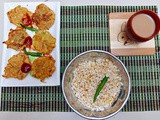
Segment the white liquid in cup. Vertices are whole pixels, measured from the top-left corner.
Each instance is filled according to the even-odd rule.
[[[145,38],[147,38],[153,35],[155,31],[156,25],[152,17],[146,14],[142,14],[144,13],[140,14],[139,14],[135,16],[132,20],[132,27],[134,32],[139,36]]]

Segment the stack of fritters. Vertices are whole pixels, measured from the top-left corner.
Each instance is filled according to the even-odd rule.
[[[35,32],[35,34],[32,39],[32,42],[31,49],[43,54],[44,55],[38,58],[32,63],[32,67],[31,72],[32,70],[32,76],[36,77],[42,81],[46,78],[50,77],[56,69],[54,65],[55,64],[55,60],[50,54],[55,47],[56,45],[56,38],[55,38],[47,31],[54,23],[55,19],[55,15],[53,11],[47,6],[45,4],[41,4],[36,7],[36,9],[34,13],[33,13],[27,10],[28,9],[19,5],[7,13],[10,22],[17,26],[18,26],[15,30],[11,29],[8,36],[8,40],[4,42],[7,46],[7,48],[11,48],[21,52],[16,55],[12,56],[8,61],[8,63],[6,67],[5,68],[3,77],[10,78],[16,78],[22,80],[27,74],[28,73],[23,73],[20,69],[24,61],[30,64],[31,64],[27,55],[22,52],[26,47],[25,42],[25,38],[29,36],[24,28],[20,27],[23,23],[28,21],[23,21],[27,14],[30,19],[31,17],[31,25],[28,26],[31,27],[36,25],[39,29],[39,31]]]

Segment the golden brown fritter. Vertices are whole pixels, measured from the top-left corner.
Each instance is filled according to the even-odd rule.
[[[56,68],[54,65],[55,61],[53,57],[51,56],[44,56],[40,57],[35,60],[34,61],[32,64],[32,76],[33,76],[39,79],[43,82],[45,78],[47,78],[51,76],[55,70]]]
[[[7,14],[10,21],[12,23],[17,26],[20,26],[20,24],[24,24],[22,21],[22,19],[26,18],[26,14],[27,15],[31,18],[32,14],[32,12],[28,11],[28,9],[24,7],[22,7],[19,5],[13,9],[10,10]]]
[[[47,6],[45,4],[41,4],[37,6],[35,12],[33,14],[32,18],[33,22],[37,25],[38,28],[42,30],[46,30],[50,28],[54,23],[55,19],[55,15],[53,11]]]
[[[11,48],[18,51],[18,50],[22,50],[25,46],[24,42],[26,37],[29,36],[26,31],[26,30],[20,27],[17,27],[15,30],[11,29],[8,36],[8,40],[2,43],[5,43],[7,46],[7,48]]]
[[[23,53],[18,53],[20,54],[14,55],[8,60],[8,63],[6,67],[5,68],[4,72],[5,72],[3,76],[3,77],[8,78],[16,78],[20,80],[24,79],[26,76],[28,74],[21,71],[21,67],[23,63],[27,63],[30,64],[30,63],[29,59],[27,55]]]
[[[48,31],[42,30],[40,31],[35,33],[35,34],[32,39],[32,44],[31,48],[34,50],[35,50],[40,53],[47,54],[51,53],[53,49],[56,45],[56,38],[53,37]]]

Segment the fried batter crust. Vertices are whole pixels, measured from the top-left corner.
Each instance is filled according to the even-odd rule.
[[[35,11],[32,16],[33,23],[34,22],[37,26],[38,28],[42,30],[46,30],[50,28],[54,23],[55,19],[55,14],[49,7],[44,4],[41,4],[37,6]]]
[[[13,55],[8,61],[7,67],[6,65],[4,72],[4,75],[2,75],[3,77],[8,78],[16,78],[20,80],[24,79],[26,77],[27,73],[23,73],[21,70],[21,67],[24,62],[30,64],[31,64],[27,55],[23,53],[18,53],[17,55]]]
[[[26,37],[29,36],[26,31],[26,30],[20,27],[17,27],[15,30],[11,29],[8,36],[8,40],[4,42],[7,46],[7,48],[11,48],[18,51],[24,49],[24,48],[26,45],[24,43]]]
[[[55,59],[51,56],[44,56],[40,57],[35,60],[34,61],[32,64],[32,76],[33,76],[39,79],[43,82],[45,78],[47,78],[51,76],[55,70],[57,68],[53,65],[55,64]]]
[[[44,54],[50,54],[55,46],[56,46],[56,38],[53,37],[48,31],[42,30],[40,31],[35,33],[35,35],[33,37],[32,41],[32,45],[31,47],[32,49]]]
[[[19,4],[18,6],[13,9],[12,9],[8,12],[7,13],[9,19],[11,23],[12,23],[17,26],[20,26],[20,24],[24,24],[22,22],[22,20],[26,15],[27,14],[31,17],[32,16],[32,12],[28,11],[28,9],[24,7],[21,7]]]

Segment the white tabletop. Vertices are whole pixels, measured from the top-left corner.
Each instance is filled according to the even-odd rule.
[[[85,118],[82,118],[73,112],[0,112],[0,120],[40,120],[55,120],[53,119],[60,120],[82,120]],[[60,1],[62,6],[69,6],[88,5],[120,5],[118,6],[126,5],[124,6],[131,5],[157,5],[159,14],[160,16],[160,0],[120,0],[80,0],[33,0],[36,1]],[[138,120],[136,119],[145,120],[156,120],[160,119],[160,111],[148,111],[144,112],[119,112],[118,114],[111,118],[108,119],[110,120]],[[21,0],[1,0],[1,1],[0,4],[0,25],[0,37],[2,40],[3,36],[3,21],[2,17],[3,11],[3,4],[1,4],[2,3],[6,2],[19,1],[23,1]],[[32,0],[22,0],[25,1],[34,1]],[[1,49],[1,45],[0,43],[0,47]],[[1,60],[1,55],[0,58]]]

